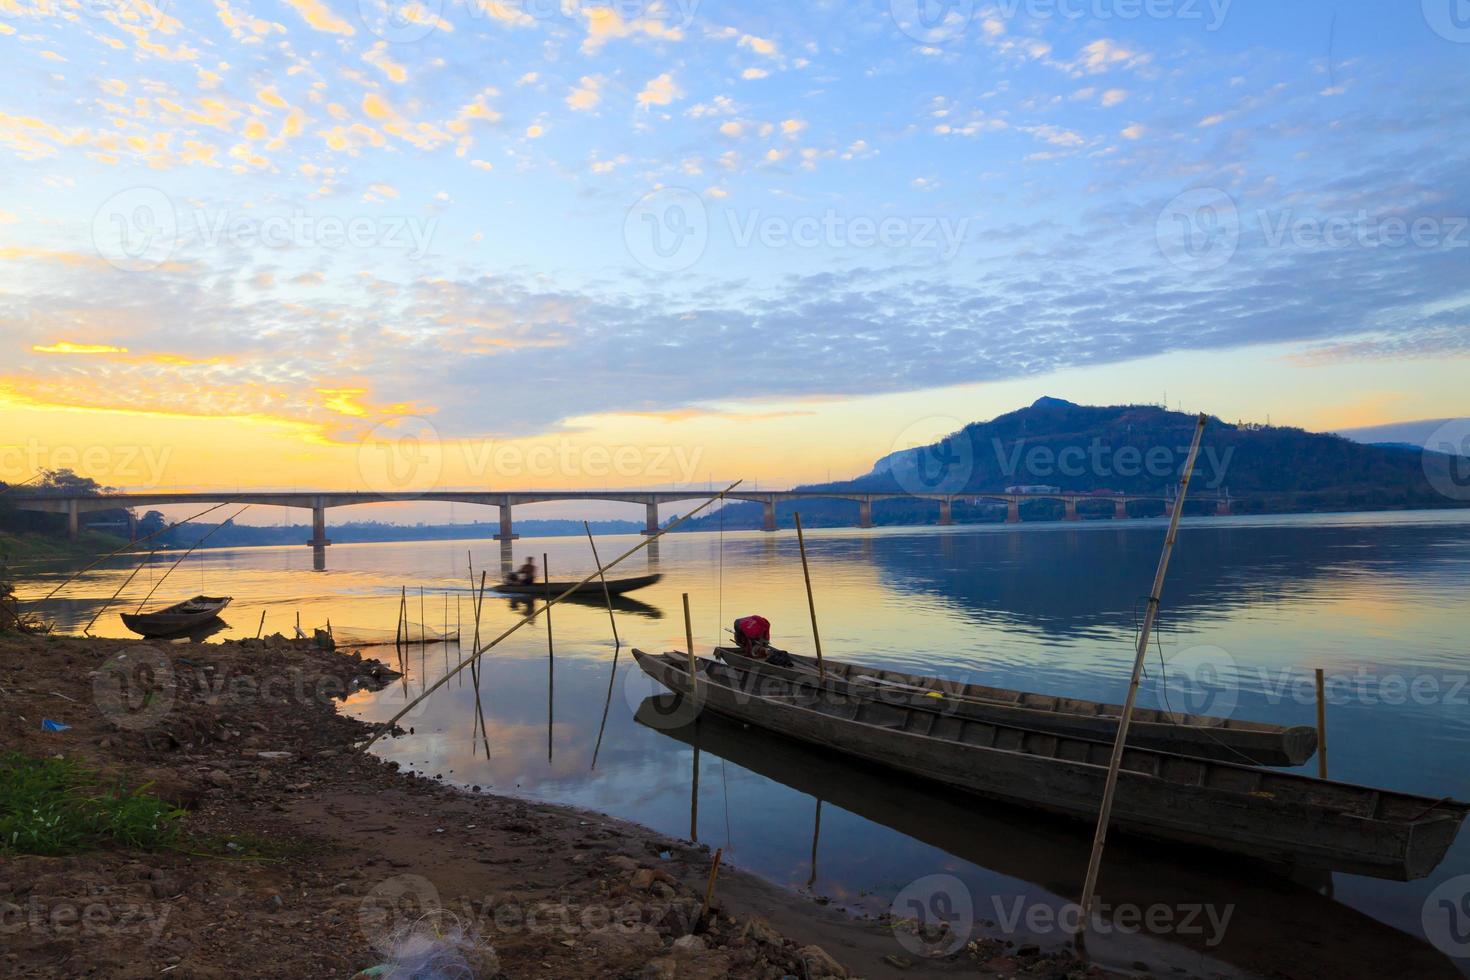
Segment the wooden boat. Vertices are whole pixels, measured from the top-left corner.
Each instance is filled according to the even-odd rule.
[[[522,596],[543,597],[549,592],[554,599],[576,586],[573,595],[603,596],[603,585],[600,578],[594,578],[589,582],[581,584],[571,581],[546,583],[541,581],[530,585],[499,583],[493,589],[502,594]],[[663,578],[660,573],[640,576],[606,580],[607,592],[612,595],[619,595],[655,584]]]
[[[150,613],[135,614],[123,613],[120,618],[128,629],[145,637],[153,638],[172,636],[189,632],[202,625],[215,619],[231,601],[231,597],[198,596]]]
[[[1470,809],[1470,804],[1395,792],[1134,747],[1124,753],[1113,811],[1113,825],[1121,832],[1241,854],[1257,860],[1330,869],[1395,880],[1413,880],[1429,874],[1442,860]],[[943,706],[901,705],[854,697],[709,660],[700,660],[697,701],[701,707],[783,735],[966,791],[1088,821],[1097,819],[1112,746],[1108,743],[971,719],[944,711]],[[651,655],[634,650],[640,668],[675,693],[689,696],[689,667],[685,654]]]
[[[848,664],[824,658],[828,686],[841,695],[870,698],[897,705],[941,704],[943,710],[965,718],[1112,742],[1123,706],[992,687]],[[1287,766],[1303,764],[1317,749],[1317,732],[1309,726],[1288,727],[1212,716],[1182,714],[1135,707],[1128,740],[1130,746],[1253,765]],[[716,656],[741,669],[769,674],[800,683],[819,683],[816,660],[791,654],[796,668],[781,667],[745,656],[738,649],[721,647],[716,649]]]
[[[1087,866],[1093,828],[1004,803],[949,791],[942,786],[802,743],[710,712],[685,725],[677,695],[665,693],[645,699],[634,712],[638,724],[810,797],[886,827],[1018,883],[1075,900],[1082,885],[1078,870]],[[1245,862],[1233,855],[1160,847],[1152,841],[1123,837],[1109,841],[1101,893],[1111,909],[1196,905],[1235,906],[1235,913],[1222,934],[1173,930],[1153,934],[1151,939],[1232,964],[1249,976],[1269,975],[1300,946],[1302,935],[1313,935],[1313,956],[1331,955],[1331,962],[1315,961],[1322,969],[1346,976],[1412,976],[1417,980],[1465,980],[1446,955],[1425,942],[1331,898],[1332,875],[1329,870]],[[831,825],[830,816],[818,816],[811,825],[786,826],[792,836]],[[1173,957],[1165,955],[1153,964],[1155,974],[1164,975]]]

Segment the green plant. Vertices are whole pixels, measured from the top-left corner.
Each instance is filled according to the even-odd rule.
[[[120,780],[110,783],[100,774],[65,759],[34,759],[16,753],[0,758],[0,854],[15,853],[65,855],[110,845],[142,850],[160,850],[174,845],[183,811],[145,792],[148,787],[127,788]]]

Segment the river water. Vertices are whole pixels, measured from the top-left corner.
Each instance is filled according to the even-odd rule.
[[[735,616],[758,612],[772,621],[777,645],[809,654],[812,634],[794,534],[670,534],[613,573],[665,575],[616,612],[620,651],[601,604],[560,604],[552,610],[552,654],[543,617],[488,655],[476,686],[468,671],[452,679],[403,722],[414,734],[378,743],[383,756],[460,785],[590,808],[723,848],[728,862],[824,900],[874,915],[912,902],[954,913],[958,928],[1056,947],[1067,938],[1046,916],[1078,897],[1092,829],[941,791],[707,717],[692,729],[666,730],[643,703],[656,693],[627,652],[684,648],[682,593],[689,593],[697,649],[705,653]],[[1325,669],[1331,777],[1435,797],[1470,798],[1470,515],[1442,512],[1203,519],[1184,523],[1139,703],[1286,724],[1316,724],[1312,670]],[[1136,627],[1163,540],[1161,520],[814,532],[807,541],[825,655],[1014,688],[1119,702],[1125,692]],[[1099,894],[1114,909],[1163,907],[1153,925],[1130,934],[1122,912],[1088,947],[1105,962],[1255,975],[1341,975],[1341,967],[1425,976],[1466,971],[1470,931],[1469,831],[1430,878],[1406,883],[1299,870],[1292,872],[1114,836]],[[470,561],[494,580],[509,556],[493,541],[331,546],[218,550],[189,557],[158,592],[170,601],[195,593],[233,595],[219,638],[254,636],[264,611],[266,633],[331,621],[336,631],[394,629],[403,588],[413,620],[471,632]],[[368,721],[384,721],[444,673],[459,647],[434,644],[410,651],[403,683],[351,698],[343,709]],[[90,572],[42,608],[64,630],[80,629],[134,566],[121,560]],[[585,538],[518,540],[513,559],[547,554],[553,578],[577,578],[595,568]],[[498,635],[526,610],[487,596],[480,632]],[[49,591],[66,569],[40,565],[20,594],[31,599]],[[136,602],[174,559],[156,558],[124,593]],[[637,537],[599,539],[604,561],[638,543]],[[92,632],[127,636],[112,608]],[[395,663],[393,647],[368,652]]]

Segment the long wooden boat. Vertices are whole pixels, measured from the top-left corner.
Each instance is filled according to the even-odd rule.
[[[1083,738],[1113,741],[1123,706],[960,682],[845,663],[824,658],[826,685],[842,695],[870,698],[898,705],[940,704],[947,711],[962,717]],[[1287,766],[1302,764],[1316,752],[1318,738],[1315,729],[1305,726],[1285,727],[1264,723],[1135,707],[1127,741],[1131,746],[1254,765]],[[781,667],[743,655],[738,649],[722,647],[715,650],[717,657],[743,670],[769,674],[799,683],[820,683],[816,660],[791,654],[795,668]]]
[[[1073,900],[1078,896],[1090,849],[1093,828],[997,801],[985,800],[846,756],[842,756],[709,712],[686,724],[678,695],[667,693],[647,698],[636,709],[634,722],[801,793],[893,830],[999,875]],[[1331,898],[1331,871],[1241,861],[1237,856],[1196,851],[1183,860],[1178,849],[1124,836],[1109,841],[1101,888],[1108,908],[1203,905],[1236,907],[1228,928],[1219,933],[1172,930],[1155,934],[1152,939],[1230,963],[1253,977],[1281,971],[1305,935],[1312,935],[1314,963],[1327,973],[1369,976],[1411,976],[1418,980],[1465,980],[1446,955],[1427,943]],[[785,827],[789,835],[817,834],[830,817],[818,815],[811,823]],[[1164,976],[1173,957],[1163,954],[1153,965],[1155,974]]]
[[[557,597],[576,586],[573,595],[603,596],[603,583],[598,577],[583,584],[571,581],[546,583],[540,582],[527,585],[508,583],[499,583],[493,589],[502,594],[523,596],[544,597],[549,590],[552,597]],[[606,580],[608,594],[619,595],[655,584],[663,578],[660,573],[640,576]]]
[[[1133,748],[1124,752],[1113,812],[1114,826],[1121,832],[1241,854],[1263,861],[1327,868],[1395,880],[1421,879],[1439,865],[1470,809],[1470,804],[1389,791],[1170,753]],[[704,659],[699,664],[697,703],[703,708],[796,739],[971,792],[1089,821],[1096,819],[1107,773],[1111,744],[971,719],[937,709],[855,697]],[[687,657],[681,654],[651,655],[635,649],[634,657],[644,671],[677,694],[691,695]]]
[[[215,619],[226,606],[232,601],[232,597],[198,596],[150,613],[134,614],[120,613],[124,625],[132,631],[148,638],[168,637],[189,632]]]

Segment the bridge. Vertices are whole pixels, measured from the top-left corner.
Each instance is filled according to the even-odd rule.
[[[40,494],[13,494],[8,500],[14,508],[67,515],[69,536],[76,539],[85,513],[106,510],[129,509],[130,528],[136,521],[132,509],[176,505],[245,504],[309,509],[312,513],[312,538],[305,543],[314,547],[328,546],[326,511],[333,508],[396,502],[439,502],[491,506],[499,509],[500,534],[495,539],[508,542],[517,538],[512,529],[513,507],[560,501],[603,501],[645,505],[646,513],[645,534],[659,531],[659,505],[709,499],[710,490],[660,490],[526,491],[330,492],[219,491],[205,492],[126,492],[95,495]],[[939,502],[939,525],[953,525],[953,506],[958,501],[976,503],[984,501],[1003,502],[1007,508],[1007,523],[1020,523],[1022,502],[1049,500],[1062,502],[1065,521],[1079,520],[1079,503],[1111,502],[1114,519],[1128,519],[1128,504],[1139,501],[1170,502],[1173,494],[1111,494],[1056,492],[1015,493],[995,492],[936,493],[824,491],[765,491],[736,489],[726,499],[760,503],[763,507],[763,531],[777,531],[776,508],[779,502],[835,498],[859,503],[859,528],[872,528],[873,503],[891,499],[919,499]],[[1229,515],[1231,499],[1227,490],[1215,497],[1196,497],[1203,501],[1215,500],[1216,514]]]

